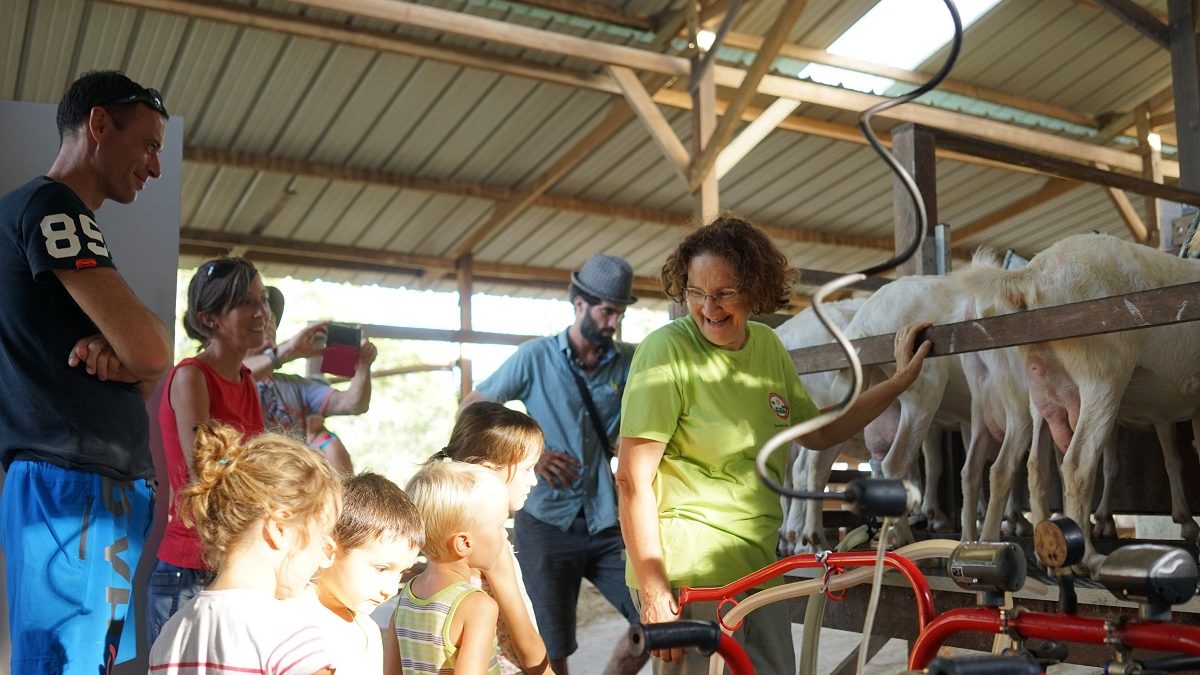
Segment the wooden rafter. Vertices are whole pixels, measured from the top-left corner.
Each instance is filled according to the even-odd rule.
[[[811,118],[801,115],[791,115],[779,123],[776,128],[823,138],[865,145],[866,141],[861,132],[855,126]],[[1039,174],[1043,173],[1028,167],[1014,166],[974,156],[938,148],[937,157],[945,159],[949,159],[975,165],[1012,171]],[[655,97],[656,102],[674,107],[690,109],[693,103],[687,93],[675,90],[662,90]],[[743,121],[752,123],[765,113],[765,109],[750,106],[742,114]],[[884,145],[890,145],[890,134],[886,132],[876,132]],[[718,114],[724,114],[727,105],[726,101],[720,100],[715,103]]]
[[[759,84],[768,71],[777,53],[787,38],[808,0],[786,0],[755,58],[736,92],[728,105],[727,113],[721,117],[713,136],[709,139],[702,152],[692,159],[690,174],[690,191],[695,192],[715,164],[718,154],[729,142],[741,121],[741,113],[750,103],[758,91]]]
[[[609,77],[584,74],[566,69],[542,66],[505,58],[494,53],[447,47],[389,33],[309,18],[285,15],[254,8],[200,0],[102,0],[114,4],[255,29],[267,30],[374,50],[436,60],[464,67],[475,68],[616,95],[620,94],[619,88]],[[861,136],[853,127],[793,115],[779,126],[784,129],[862,144]],[[654,96],[656,102],[678,108],[691,108],[691,99],[685,92],[663,89]],[[829,100],[820,104],[848,110],[864,110],[872,103],[863,101]],[[1019,128],[965,115],[957,115],[967,127],[977,123],[983,128]],[[998,166],[990,161],[957,156],[939,150],[938,155],[982,165]],[[1164,175],[1171,177],[1178,176],[1178,163],[1164,161]],[[1048,139],[1063,140],[1050,134],[1039,134],[1026,140],[1035,144]],[[776,94],[806,99],[807,91]],[[1121,162],[1107,161],[1109,165],[1125,167]],[[718,110],[724,109],[725,101],[717,101]],[[1132,114],[1126,128],[1133,123]],[[834,88],[811,85],[825,89]],[[915,107],[905,106],[897,110]]]
[[[676,76],[688,75],[691,66],[687,59],[581,38],[427,6],[381,0],[295,0],[300,4],[390,21],[578,58],[598,63]],[[906,104],[881,113],[881,117],[973,134],[991,140],[1044,151],[1087,162],[1099,162],[1125,171],[1141,173],[1140,159],[1126,153],[974,116],[917,104]],[[756,91],[775,97],[787,97],[844,110],[861,111],[885,99],[880,97],[767,74]],[[743,69],[714,65],[714,79],[718,86],[739,88],[748,75]],[[1178,175],[1178,163],[1164,164],[1164,175]]]
[[[1173,95],[1176,117],[1177,150],[1180,164],[1187,169],[1179,176],[1181,185],[1187,189],[1200,190],[1200,40],[1197,35],[1197,22],[1200,18],[1200,9],[1194,0],[1168,0],[1170,46]],[[1164,174],[1172,175],[1165,167]]]
[[[1105,187],[1103,189],[1134,239],[1140,243],[1147,243],[1149,234],[1146,226],[1137,212],[1127,194],[1123,191],[1115,188]]]
[[[1091,0],[1097,5],[1114,15],[1124,23],[1165,50],[1170,48],[1170,41],[1167,25],[1151,12],[1132,0]]]
[[[759,114],[733,139],[722,149],[717,157],[714,171],[718,180],[731,170],[734,166],[773,131],[781,125],[802,102],[793,99],[779,98]]]
[[[579,16],[629,28],[646,31],[658,30],[658,23],[653,17],[643,13],[619,10],[597,2],[589,2],[585,0],[520,0],[521,4],[533,6]]]
[[[395,252],[373,248],[366,248],[191,228],[183,228],[180,233],[181,252],[193,252],[208,255],[235,247],[243,247],[248,258],[271,262],[371,271],[389,274],[419,274],[427,269],[455,269],[455,260],[448,258]],[[570,270],[532,266],[472,261],[472,275],[476,282],[493,283],[518,283],[539,286],[555,286],[565,289],[570,279]],[[649,277],[635,277],[633,284],[636,292],[650,296],[662,294],[659,280]]]
[[[699,61],[695,61],[696,67],[701,68],[694,80],[694,87],[690,93],[692,108],[692,147],[691,158],[698,157],[713,141],[713,136],[718,120],[716,109],[716,88],[711,67],[703,67]],[[699,223],[712,223],[720,213],[719,192],[719,184],[715,174],[711,174],[700,181],[692,192],[693,213]]]
[[[451,250],[450,257],[455,258],[468,254],[511,222],[546,193],[550,188],[607,140],[618,130],[631,120],[633,115],[627,106],[614,104],[607,115],[578,142],[531,182],[528,186],[515,193],[512,198],[498,202],[492,214],[486,222],[474,230]]]
[[[1156,183],[1122,173],[1112,172],[1103,161],[1085,163],[1064,159],[1033,150],[1021,149],[959,133],[936,128],[938,144],[954,150],[1006,163],[1036,168],[1048,174],[1162,198],[1174,201],[1200,206],[1200,192]],[[1135,155],[1120,154],[1137,160],[1139,176],[1141,172],[1141,159]]]
[[[1095,116],[1048,103],[969,83],[948,77],[938,85],[939,89],[986,101],[1091,127],[1100,126]],[[910,83],[923,83],[931,78],[933,74],[887,66],[864,60],[832,54],[822,49],[786,43],[779,50],[778,55],[819,64],[831,66]],[[726,35],[725,42],[728,46],[757,51],[762,48],[763,38],[732,31]]]
[[[607,65],[613,65],[676,76],[687,76],[691,69],[687,59],[565,34],[414,3],[389,0],[292,0],[297,4],[413,26],[435,31],[461,35],[472,38],[583,59]]]
[[[427,269],[454,268],[454,259],[315,242],[301,242],[287,239],[183,227],[180,234],[180,253],[204,256],[218,256],[234,248],[244,250],[246,258],[264,262],[390,274],[411,275],[420,274]],[[570,280],[570,270],[472,260],[471,275],[476,282],[517,284],[542,288],[565,290]],[[654,277],[634,276],[633,291],[642,297],[663,299],[660,279]],[[824,278],[834,273],[810,270],[801,270],[804,279]],[[797,293],[791,298],[797,306],[806,306],[809,296]],[[856,288],[876,288],[870,281]],[[438,337],[410,339],[444,339]]]
[[[608,65],[607,69],[610,75],[619,86],[626,100],[666,158],[670,166],[686,185],[688,181],[687,173],[690,160],[688,152],[651,96],[633,71],[621,66]]]
[[[700,25],[707,26],[715,25],[721,21],[731,5],[731,0],[714,0],[710,2],[705,2],[699,14]]]
[[[428,179],[379,170],[349,168],[345,166],[286,159],[248,153],[223,151],[187,145],[183,153],[185,162],[215,165],[222,167],[261,171],[323,179],[418,190],[504,202],[516,200],[521,193],[512,189],[444,179]],[[680,228],[691,228],[692,215],[621,204],[547,195],[543,195],[533,200],[530,205],[556,210],[619,218]],[[859,248],[873,250],[892,250],[891,238],[844,234],[768,224],[760,224],[764,231],[777,240]],[[438,258],[438,263],[422,265],[421,269],[455,270],[453,258]]]
[[[252,7],[208,0],[97,0],[109,4],[182,16],[195,19],[319,40],[377,51],[433,60],[460,66],[614,94],[620,93],[609,78],[593,76],[568,69],[548,67],[486,51],[447,46],[430,41],[401,37],[394,33],[288,14],[279,13]]]
[[[964,241],[980,234],[1079,187],[1082,183],[1056,178],[1049,178],[1042,187],[1033,193],[1004,206],[966,225],[954,228],[953,237],[956,241]]]
[[[1099,143],[1107,143],[1119,136],[1135,132],[1136,116],[1136,106],[1134,110],[1112,115],[1097,132],[1096,139]],[[1153,112],[1169,104],[1173,99],[1172,88],[1169,84],[1137,107],[1146,106]]]
[[[910,103],[880,113],[879,117],[925,125],[947,131],[969,135],[1019,148],[1026,148],[1065,157],[1076,161],[1101,163],[1130,172],[1140,173],[1141,161],[1136,155],[1051,134],[956,112]],[[768,74],[763,79],[758,91],[768,95],[796,98],[810,104],[821,105],[847,111],[862,111],[886,99],[877,96]],[[734,87],[739,86],[745,74],[739,69],[719,65],[715,68],[718,85]],[[1179,164],[1175,163],[1164,163],[1164,175],[1178,176]]]
[[[1142,153],[1143,163],[1142,178],[1158,183],[1162,183],[1161,161],[1162,163],[1161,146],[1153,146],[1150,141],[1150,136],[1153,130],[1152,116],[1148,105],[1141,105],[1137,111],[1137,134],[1139,141],[1139,148]],[[1156,241],[1159,228],[1159,211],[1157,198],[1146,196],[1144,202],[1149,240]]]

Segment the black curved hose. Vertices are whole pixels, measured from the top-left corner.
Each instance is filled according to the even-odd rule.
[[[866,278],[897,267],[912,257],[919,248],[928,230],[928,215],[918,186],[896,158],[882,144],[870,126],[871,118],[877,113],[909,102],[934,89],[949,74],[961,50],[963,32],[961,19],[953,0],[943,0],[955,26],[949,54],[941,67],[930,80],[901,96],[884,101],[861,112],[858,125],[869,144],[901,181],[914,205],[918,220],[918,229],[915,237],[901,253],[881,264],[870,267],[859,273],[839,277],[818,288],[812,298],[812,307],[820,321],[845,353],[852,373],[852,386],[846,396],[829,411],[776,434],[759,451],[756,457],[756,474],[774,492],[790,497],[808,499],[838,498],[850,501],[853,497],[844,493],[812,493],[790,489],[771,479],[767,464],[774,451],[801,436],[825,425],[838,417],[851,406],[861,391],[863,377],[859,358],[845,335],[824,313],[822,303],[831,292]]]
[[[883,101],[862,112],[859,117],[858,127],[871,147],[901,181],[914,205],[918,219],[918,234],[901,253],[889,260],[863,270],[861,274],[871,276],[893,269],[912,257],[919,248],[928,230],[928,214],[920,191],[913,178],[879,139],[870,125],[871,119],[875,114],[910,102],[931,91],[947,77],[957,59],[961,49],[963,34],[961,18],[952,0],[943,0],[952,18],[954,29],[950,52],[942,66],[931,79],[914,89],[900,96]]]

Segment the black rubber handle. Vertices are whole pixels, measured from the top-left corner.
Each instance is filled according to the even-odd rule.
[[[709,655],[716,651],[720,639],[721,631],[715,622],[689,620],[681,620],[672,622],[649,624],[634,624],[630,626],[628,637],[631,653],[637,656],[656,650],[685,647],[696,647],[702,654]]]
[[[891,479],[857,479],[850,482],[845,491],[845,499],[855,505],[855,511],[862,515],[885,516],[903,516],[909,512],[909,493],[902,480]]]
[[[929,675],[1041,675],[1043,671],[1039,664],[1023,656],[989,656],[978,656],[936,659],[930,663],[928,670]]]
[[[1157,659],[1142,661],[1141,664],[1142,668],[1147,671],[1170,672],[1197,672],[1200,668],[1200,656],[1186,655],[1175,655]]]

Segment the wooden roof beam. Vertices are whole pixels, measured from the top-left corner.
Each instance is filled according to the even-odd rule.
[[[690,74],[690,63],[687,59],[596,41],[412,3],[397,3],[390,0],[293,0],[299,4],[389,21],[583,59],[597,63],[678,76]],[[970,115],[911,103],[884,112],[879,116],[976,135],[992,140],[1053,153],[1090,163],[1100,162],[1130,172],[1141,172],[1140,159],[1130,154]],[[809,103],[858,112],[884,100],[880,97],[767,74],[757,88],[758,93],[802,100]],[[718,86],[739,88],[748,75],[741,69],[713,64],[714,77]],[[1164,163],[1164,175],[1178,176],[1178,163]]]
[[[611,7],[598,2],[591,2],[584,0],[515,0],[522,4],[574,15],[602,22],[643,31],[654,31],[658,29],[658,21],[653,17],[643,13],[622,10]]]
[[[948,77],[939,84],[939,89],[1037,114],[1043,115],[1086,126],[1096,128],[1101,125],[1095,116],[1052,104],[976,85]],[[933,74],[888,66],[864,60],[829,53],[822,49],[786,43],[779,48],[778,56],[786,57],[911,83],[923,83],[931,78]],[[724,43],[732,47],[756,51],[762,48],[763,40],[756,36],[730,31],[726,36]]]
[[[908,103],[883,112],[878,116],[900,121],[925,125],[949,132],[965,134],[1008,145],[1016,152],[1019,148],[1058,155],[1077,161],[1089,163],[1101,163],[1133,173],[1140,173],[1142,163],[1136,155],[1059,136],[956,112],[934,108],[920,104]],[[777,76],[769,75],[764,77],[759,91],[768,95],[795,98],[806,103],[859,112],[885,100],[883,97]],[[716,66],[717,84],[732,87],[739,86],[745,72],[735,68]],[[1178,176],[1179,168],[1178,162],[1164,163],[1164,175]]]
[[[1148,243],[1149,233],[1145,224],[1133,206],[1131,201],[1125,192],[1116,188],[1104,187],[1105,192],[1135,241],[1144,244]]]
[[[741,121],[741,113],[757,94],[759,84],[768,71],[779,49],[783,45],[804,8],[808,0],[786,0],[755,58],[736,92],[728,105],[726,114],[722,115],[715,130],[698,155],[691,159],[689,191],[696,192],[712,169],[720,152],[728,145]]]
[[[961,227],[954,228],[952,234],[955,241],[963,241],[972,238],[1081,186],[1083,183],[1057,178],[1050,178],[1036,191],[981,217],[976,220]],[[953,247],[961,251],[975,247],[971,245]]]
[[[486,52],[457,48],[453,49],[389,33],[271,12],[259,9],[201,0],[101,0],[107,3],[255,29],[265,30],[379,51],[431,59],[451,64],[617,95],[621,91],[609,77],[584,74],[565,69],[533,65]],[[783,129],[863,144],[861,136],[854,127],[793,115],[779,126]],[[657,102],[679,108],[691,109],[691,100],[687,93],[664,89],[653,96]],[[987,160],[940,151],[937,156],[988,166],[1001,166]],[[1164,162],[1166,175],[1178,176],[1178,162]],[[1008,166],[1012,170],[1040,173],[1034,170]],[[725,103],[718,101],[718,111]]]
[[[755,147],[777,128],[801,105],[801,101],[785,98],[778,98],[758,115],[754,116],[751,122],[731,141],[722,149],[717,157],[714,169],[718,180],[725,175]],[[727,111],[721,119],[730,119]]]
[[[1132,0],[1091,0],[1097,5],[1114,15],[1124,23],[1165,50],[1170,48],[1170,39],[1168,33],[1168,26],[1155,15]]]
[[[575,57],[602,64],[660,73],[673,76],[687,76],[690,72],[690,62],[684,58],[654,52],[643,49],[614,44],[492,19],[466,13],[413,3],[390,0],[291,0],[296,4],[407,25],[561,55]]]
[[[524,188],[517,192],[509,199],[497,202],[492,214],[484,224],[478,227],[452,249],[449,257],[456,258],[469,254],[488,239],[510,223],[541,197],[555,184],[633,118],[628,107],[614,102],[608,114],[598,123],[578,142]]]
[[[633,71],[625,67],[609,64],[607,68],[608,73],[619,86],[625,99],[648,132],[667,160],[668,164],[686,186],[688,183],[688,169],[691,156],[649,93]]]
[[[186,252],[194,250],[208,252],[236,247],[244,247],[247,257],[264,261],[346,269],[376,271],[389,274],[419,274],[428,269],[454,269],[455,261],[449,258],[393,252],[374,248],[365,248],[192,228],[182,228],[180,234],[181,250]],[[532,283],[542,285],[557,285],[565,290],[570,280],[570,270],[489,262],[474,260],[472,273],[476,281],[491,283]],[[633,281],[634,290],[638,293],[661,296],[661,282],[657,278],[636,276]]]
[[[277,173],[315,178],[417,190],[503,202],[514,201],[521,193],[517,190],[444,179],[430,179],[377,170],[348,168],[344,166],[273,157],[248,153],[224,151],[194,146],[185,146],[183,154],[185,162],[209,164],[229,168]],[[687,229],[692,227],[691,215],[609,202],[602,202],[543,194],[530,202],[530,206],[631,220]],[[891,238],[844,234],[760,223],[760,227],[776,240],[889,251],[895,248]],[[427,264],[420,267],[447,270],[456,269],[452,258],[446,258],[450,263]]]
[[[265,236],[182,227],[180,234],[180,253],[208,256],[217,256],[235,248],[244,250],[247,259],[293,265],[373,272],[385,274],[419,275],[426,269],[438,270],[456,264],[453,259],[315,242],[305,242]],[[565,290],[570,282],[570,270],[472,260],[472,275],[475,282],[506,283],[543,288]],[[635,276],[632,283],[634,291],[643,297],[667,300],[662,294],[661,280],[657,277]],[[823,283],[822,279],[839,275],[829,272],[802,269],[801,283]],[[852,287],[872,291],[887,281],[867,280]],[[792,293],[792,302],[801,307],[807,305],[810,296],[802,293]]]
[[[429,41],[402,37],[393,33],[346,25],[312,18],[274,12],[252,7],[208,0],[97,0],[110,4],[252,29],[265,30],[293,36],[313,39],[387,53],[430,59],[454,65],[615,94],[620,92],[609,78],[560,68],[547,67],[485,51],[446,46]]]
[[[1189,204],[1200,206],[1200,192],[1161,184],[1141,178],[1142,160],[1138,155],[1116,153],[1136,160],[1138,177],[1111,171],[1103,161],[1080,162],[1064,159],[1037,150],[1016,148],[1000,143],[944,129],[933,129],[937,139],[937,144],[953,150],[1011,164],[1036,168],[1044,173],[1070,179],[1111,187]]]

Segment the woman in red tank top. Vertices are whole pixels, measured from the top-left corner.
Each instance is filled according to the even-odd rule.
[[[196,426],[211,419],[235,427],[248,437],[263,433],[264,421],[256,385],[242,362],[249,350],[261,347],[269,315],[264,284],[252,263],[240,258],[219,258],[203,263],[188,284],[188,306],[182,321],[186,334],[202,346],[197,356],[183,359],[169,372],[158,415],[171,491],[168,526],[157,552],[156,564],[149,583],[147,625],[151,645],[170,616],[200,590],[205,572],[200,542],[194,530],[185,526],[176,514],[178,492],[193,479],[192,456]]]

